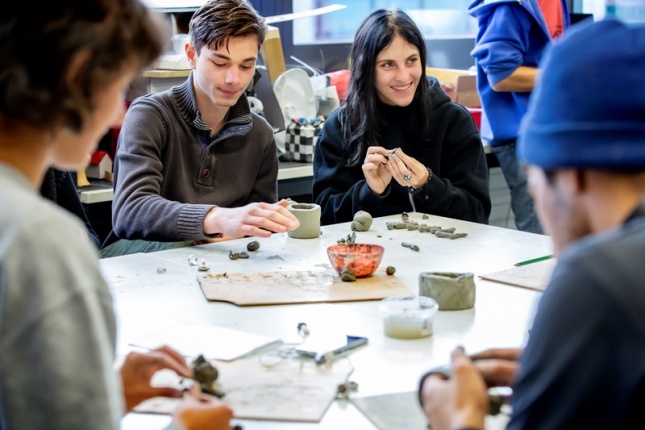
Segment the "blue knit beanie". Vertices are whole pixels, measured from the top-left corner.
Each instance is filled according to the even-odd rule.
[[[566,167],[578,167],[616,170],[645,167],[645,26],[628,26],[616,20],[607,20],[588,24],[580,23],[546,51],[542,65],[542,71],[521,128],[518,140],[518,158],[525,163],[541,166],[546,169]]]

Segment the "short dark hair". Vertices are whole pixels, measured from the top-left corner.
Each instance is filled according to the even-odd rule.
[[[214,50],[224,46],[228,47],[228,39],[232,37],[255,35],[258,40],[258,49],[263,44],[267,30],[264,20],[246,0],[208,0],[193,16],[189,24],[189,30],[192,43],[199,55],[203,46],[207,46]]]
[[[350,53],[351,73],[347,99],[344,104],[345,133],[349,144],[349,165],[356,165],[362,160],[369,146],[378,144],[379,138],[377,133],[379,120],[375,115],[378,97],[375,84],[376,74],[375,68],[378,54],[391,44],[396,35],[401,36],[406,42],[418,48],[422,70],[422,75],[412,103],[416,117],[415,134],[422,140],[425,136],[428,128],[430,108],[429,97],[429,85],[425,76],[426,60],[426,50],[425,41],[421,32],[412,19],[400,9],[381,9],[373,12],[363,21],[356,32]]]
[[[164,50],[164,38],[161,19],[155,16],[138,0],[60,0],[41,3],[36,14],[32,3],[21,1],[7,2],[0,17],[0,56],[2,63],[0,70],[0,117],[49,130],[64,126],[76,131],[82,129],[84,113],[95,108],[95,95],[100,88],[126,71],[139,72],[157,58]],[[71,68],[80,61],[74,76],[70,76]]]

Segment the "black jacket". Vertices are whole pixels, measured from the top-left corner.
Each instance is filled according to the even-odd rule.
[[[435,78],[429,77],[430,89],[433,104],[428,134],[423,142],[413,141],[414,115],[411,107],[396,107],[379,104],[377,113],[380,119],[379,134],[381,138],[380,145],[388,149],[400,148],[407,154],[431,169],[433,173],[431,180],[418,192],[413,195],[417,212],[431,214],[487,224],[491,208],[488,180],[488,169],[480,136],[469,112],[461,105],[451,102]],[[343,130],[343,106],[332,113],[324,124],[315,149],[313,194],[315,201],[322,208],[321,223],[328,224],[351,221],[356,211],[365,210],[375,217],[400,213],[412,210],[408,189],[401,186],[393,180],[382,195],[374,194],[367,185],[360,165],[346,166],[349,156]]]

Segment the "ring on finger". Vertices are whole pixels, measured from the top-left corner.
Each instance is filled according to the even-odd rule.
[[[407,174],[403,175],[403,180],[407,182],[408,182],[412,179],[412,175],[410,174]]]

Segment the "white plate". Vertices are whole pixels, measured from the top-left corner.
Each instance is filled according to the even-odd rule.
[[[303,69],[295,68],[282,73],[276,80],[273,86],[273,89],[279,104],[285,120],[285,125],[289,124],[292,118],[297,118],[304,117],[308,119],[315,118],[317,113],[316,100],[313,87],[307,73]]]

